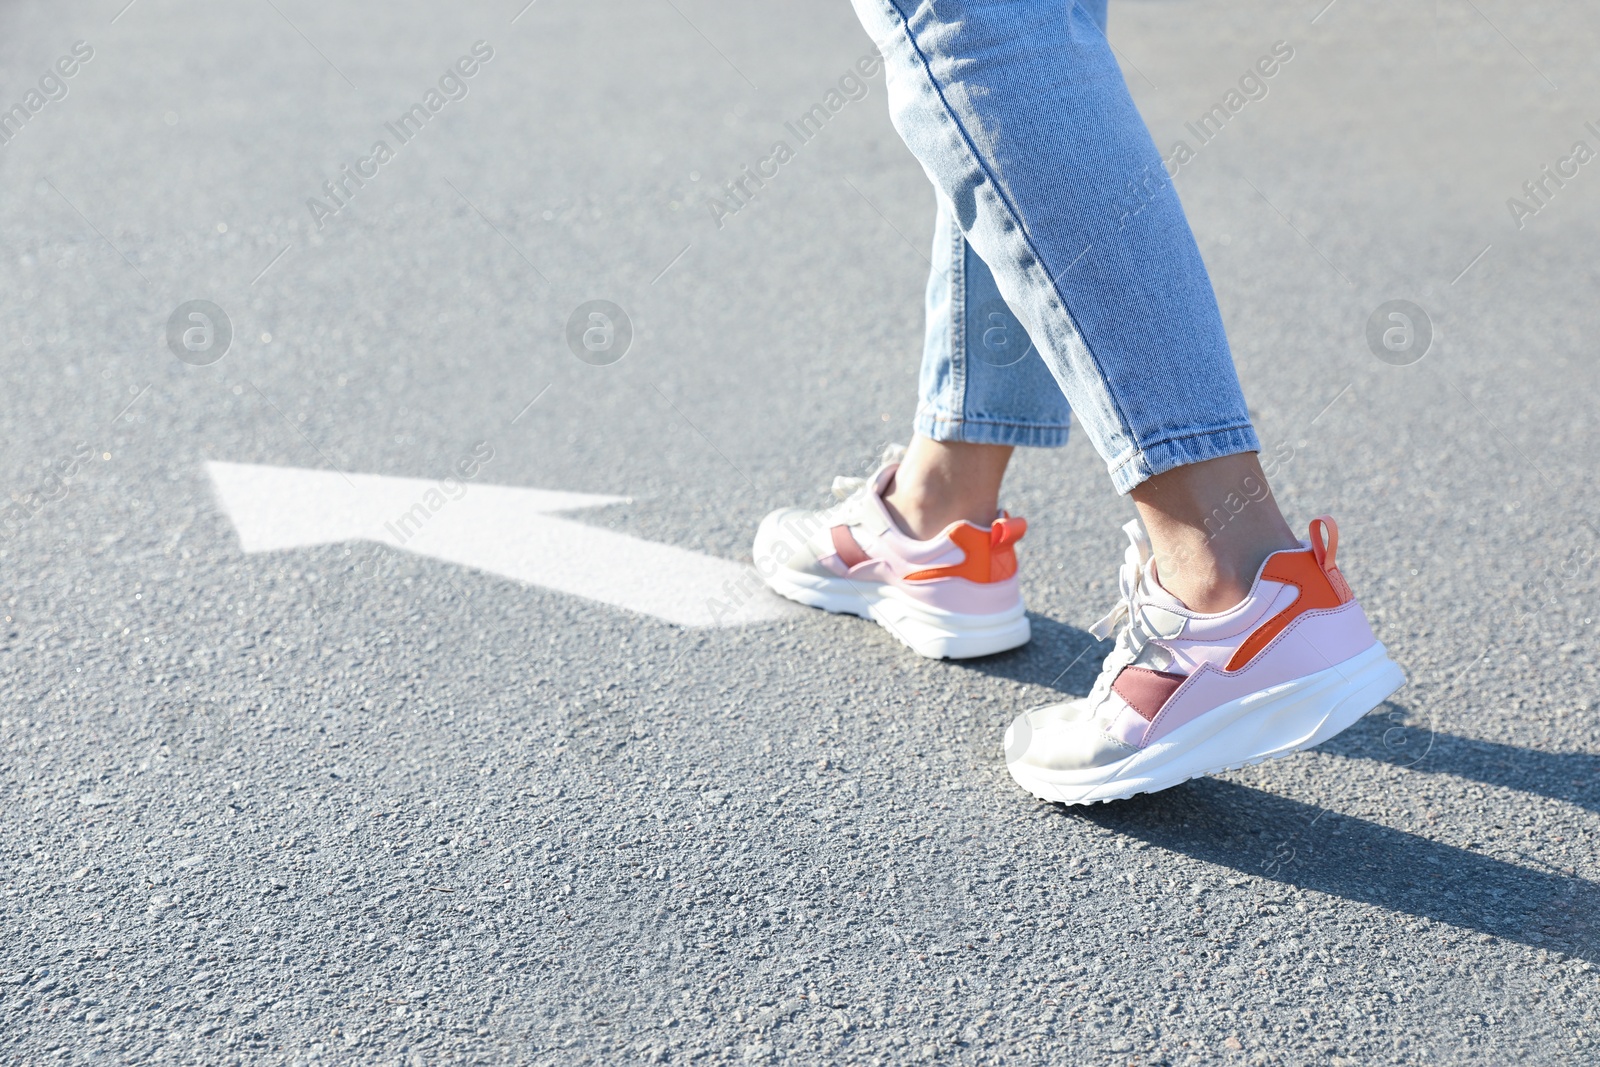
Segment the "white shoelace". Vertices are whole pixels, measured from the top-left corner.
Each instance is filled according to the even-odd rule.
[[[1115,645],[1102,664],[1102,670],[1087,698],[1092,710],[1097,713],[1121,670],[1135,661],[1148,642],[1156,636],[1146,629],[1141,604],[1140,590],[1144,567],[1130,560],[1123,563],[1119,571],[1119,598],[1111,610],[1090,629],[1089,634],[1101,640],[1107,639],[1120,626]]]

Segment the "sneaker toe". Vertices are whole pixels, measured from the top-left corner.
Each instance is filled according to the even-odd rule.
[[[1089,770],[1120,761],[1135,753],[1136,749],[1106,734],[1092,717],[1086,701],[1075,701],[1031,710],[1018,717],[1005,734],[1004,750],[1007,763],[1035,771],[1062,772]]]

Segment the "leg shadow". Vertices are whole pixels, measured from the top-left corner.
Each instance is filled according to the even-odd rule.
[[[1032,634],[1030,641],[1019,649],[976,659],[951,661],[955,664],[986,675],[1055,689],[1066,696],[1081,696],[1088,692],[1099,672],[1100,664],[1111,643],[1099,641],[1085,631],[1030,612],[1029,617]]]
[[[1577,752],[1545,752],[1438,732],[1412,722],[1414,716],[1403,706],[1391,701],[1338,736],[1319,746],[1318,750],[1348,758],[1380,761],[1422,772],[1445,773],[1575,804],[1600,813],[1600,756]]]
[[[1582,879],[1541,872],[1226,781],[1202,779],[1159,793],[1087,808],[1061,808],[1062,818],[1081,818],[1160,847],[1246,874],[1479,932],[1600,962],[1600,886]]]

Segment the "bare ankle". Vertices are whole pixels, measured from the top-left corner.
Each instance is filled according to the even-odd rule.
[[[1249,593],[1262,564],[1273,552],[1296,547],[1299,543],[1281,515],[1254,454],[1246,453],[1177,468],[1142,483],[1132,493],[1149,534],[1162,586],[1195,612],[1222,612],[1242,601]]]
[[[896,475],[882,495],[887,509],[901,530],[919,541],[934,538],[952,523],[966,521],[986,526],[997,516],[999,488],[1011,453],[1011,447],[954,442],[939,442],[920,437],[914,439]]]
[[[1215,556],[1203,557],[1197,551],[1179,560],[1176,553],[1157,556],[1157,576],[1162,587],[1193,611],[1205,614],[1223,612],[1239,604],[1249,595],[1260,562],[1246,571],[1232,567]],[[1259,557],[1262,562],[1270,552],[1266,552]]]

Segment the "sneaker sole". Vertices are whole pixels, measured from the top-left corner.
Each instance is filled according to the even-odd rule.
[[[1042,800],[1073,805],[1110,801],[1167,789],[1182,782],[1252,765],[1314,747],[1348,728],[1402,687],[1407,679],[1379,642],[1361,654],[1321,672],[1223,704],[1177,730],[1163,740],[1119,762],[1087,771],[1050,772],[1007,759],[1008,769],[1016,782]],[[1007,752],[1013,739],[1008,729]]]
[[[932,659],[965,659],[995,654],[1016,648],[1030,641],[1031,627],[1020,600],[1014,609],[992,615],[975,615],[946,612],[913,602],[897,594],[893,588],[876,582],[855,582],[844,578],[816,576],[781,567],[763,581],[777,593],[793,601],[833,613],[854,615],[874,621],[918,654]]]

